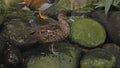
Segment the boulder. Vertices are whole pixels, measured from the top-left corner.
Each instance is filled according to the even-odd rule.
[[[119,25],[120,27],[120,12],[118,11],[113,11],[108,14],[108,15],[107,17],[104,13],[104,11],[100,10],[98,10],[92,13],[92,17],[97,21],[103,25],[106,30],[107,33],[109,38],[111,39],[109,40],[111,40],[116,44],[120,45],[120,30],[119,32],[120,28]]]
[[[4,27],[5,26],[3,31],[2,32],[3,37],[7,40],[6,41],[12,44],[16,45],[21,46],[25,44],[26,44],[25,40],[29,35],[31,33],[30,26],[29,27],[28,23],[23,22],[21,19],[12,19],[11,21],[7,22],[4,23]]]
[[[104,49],[96,48],[98,49],[94,49],[90,51],[84,56],[83,57],[80,62],[81,66],[80,68],[114,68],[115,66],[116,59],[114,55],[110,52]]]
[[[91,19],[83,18],[80,19],[75,22],[76,23],[71,24],[71,31],[70,38],[71,38],[73,42],[77,43],[85,47],[90,47],[88,48],[96,47],[101,44],[104,43],[104,42],[106,38],[106,33],[102,25],[95,21]]]
[[[77,47],[75,47],[68,43],[57,43],[56,45],[55,43],[56,50],[59,52],[58,55],[49,54],[42,56],[44,55],[32,55],[32,56],[28,62],[27,65],[28,68],[76,68],[78,65],[79,61],[78,60],[80,59],[81,53],[81,49],[80,49]]]
[[[5,40],[0,33],[0,56],[1,60],[0,58],[0,64],[3,63],[3,56],[4,48],[6,47],[5,44]]]
[[[105,49],[112,53],[116,58],[116,63],[115,68],[120,68],[120,57],[119,59],[120,55],[120,49],[119,45],[117,45],[113,43],[106,43],[108,44],[104,44],[103,47]]]

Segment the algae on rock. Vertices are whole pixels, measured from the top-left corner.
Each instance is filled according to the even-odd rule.
[[[33,16],[33,12],[31,11],[23,11],[22,9],[23,5],[18,4],[24,0],[1,0],[0,3],[1,3],[3,4],[0,4],[0,12],[1,10],[1,5],[4,6],[2,8],[3,10],[4,8],[4,13],[2,13],[2,15],[5,14],[4,18],[5,16],[5,21],[9,19],[11,19],[15,18],[13,19],[17,18],[21,18],[25,20],[25,21],[29,21]]]
[[[30,26],[26,23],[18,19],[14,19],[8,22],[5,22],[4,25],[5,27],[3,32],[2,33],[3,35],[7,40],[8,41],[13,44],[16,45],[21,45],[25,44],[25,39],[27,38],[31,31],[30,28]]]
[[[2,2],[5,6],[5,8],[9,9],[14,8],[18,8],[19,6],[19,9],[21,5],[19,3],[23,1],[24,0],[2,0]]]
[[[28,68],[76,68],[78,63],[79,63],[79,59],[81,55],[81,49],[74,47],[70,44],[68,43],[57,43],[56,45],[55,43],[56,49],[59,53],[58,55],[49,54],[45,56],[37,56],[39,55],[35,56],[35,55],[31,57],[31,58],[28,62],[27,64]]]
[[[3,23],[5,15],[6,10],[4,9],[6,9],[4,5],[2,0],[0,2],[0,25]]]
[[[120,68],[120,47],[117,45],[113,43],[106,43],[108,44],[104,44],[103,48],[107,50],[113,54],[116,58],[116,61],[115,68]]]
[[[82,59],[80,63],[81,64],[81,68],[114,68],[115,66],[116,59],[114,55],[108,51],[104,49],[96,48],[98,49],[94,49],[87,53]]]
[[[95,47],[103,43],[104,42],[106,37],[106,33],[103,27],[97,22],[91,19],[82,18],[80,19],[71,25],[71,33],[70,38],[71,36],[72,41],[80,44],[85,47]]]
[[[1,58],[3,58],[3,54],[5,46],[5,41],[1,34],[0,35],[0,56],[1,60],[0,58],[0,64],[3,63],[3,59]]]
[[[119,32],[120,28],[119,25],[120,27],[120,12],[118,11],[112,11],[111,10],[110,15],[106,16],[103,10],[97,10],[95,11],[91,14],[94,19],[103,25],[106,30],[107,33],[109,38],[111,39],[109,40],[111,40],[116,44],[120,45],[120,30]]]

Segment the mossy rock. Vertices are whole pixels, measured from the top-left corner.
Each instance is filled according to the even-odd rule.
[[[29,21],[33,16],[34,13],[31,11],[23,11],[21,8],[24,6],[17,3],[19,3],[23,1],[24,0],[1,0],[0,3],[0,21],[2,19],[1,15],[4,16],[4,20],[5,18],[4,22],[5,21],[9,19],[21,18],[25,20],[25,21]],[[1,5],[1,3],[2,3],[2,4]]]
[[[0,64],[0,68],[6,68],[8,67],[3,64]]]
[[[2,32],[3,37],[4,36],[6,40],[12,44],[20,46],[21,45],[26,44],[25,40],[29,35],[31,33],[30,26],[26,23],[21,20],[22,19],[14,19],[8,22],[5,22],[4,25],[5,27],[3,31]]]
[[[1,60],[0,58],[0,64],[3,63],[3,54],[5,46],[5,40],[0,33],[0,56]]]
[[[108,28],[109,34],[113,42],[119,45],[120,45],[120,31],[119,33],[120,27],[119,28],[120,24],[120,12],[119,11],[117,12],[111,12],[111,14],[108,18],[107,21],[108,19],[108,23],[106,23],[110,25],[109,26],[105,26]]]
[[[116,44],[120,45],[120,30],[119,32],[120,28],[119,25],[120,27],[120,12],[118,11],[112,11],[107,15],[109,16],[106,16],[103,10],[96,10],[96,11],[92,13],[92,17],[97,21],[99,21],[99,23],[101,23],[104,27],[105,28],[109,38],[111,39],[109,40],[111,40]]]
[[[0,54],[4,53],[3,52],[4,47],[5,45],[5,41],[4,43],[5,40],[0,33]]]
[[[113,54],[116,58],[116,63],[115,68],[120,68],[120,47],[117,45],[113,43],[107,43],[109,44],[104,44],[103,48],[107,50]]]
[[[4,7],[8,9],[15,8],[20,8],[21,5],[17,3],[23,2],[22,1],[24,0],[2,0],[2,3],[6,6]]]
[[[2,24],[4,20],[4,16],[0,16],[0,26]]]
[[[94,49],[87,53],[82,59],[80,63],[81,64],[81,68],[114,68],[115,66],[116,59],[114,55],[108,51],[107,50],[98,48],[99,49]]]
[[[37,56],[39,55],[35,56],[35,55],[31,57],[32,58],[28,61],[27,66],[29,68],[76,68],[78,63],[78,61],[81,55],[81,49],[71,46],[71,44],[67,43],[57,43],[56,45],[55,43],[57,50],[57,51],[61,52],[57,55],[49,54],[45,56]]]
[[[18,47],[10,44],[7,44],[9,45],[5,48],[4,55],[4,64],[8,66],[11,65],[17,65],[21,63],[22,62],[22,58],[21,53]]]
[[[49,16],[56,19],[57,18],[57,14],[62,10],[71,10],[70,1],[71,0],[59,0],[58,3],[46,10],[44,13]],[[54,10],[54,11],[53,12],[53,10]]]
[[[2,1],[2,0],[0,2],[0,25],[3,23],[5,15],[6,9]]]
[[[73,42],[79,43],[80,44],[85,47],[95,47],[101,44],[105,41],[106,35],[106,33],[103,27],[97,22],[91,19],[82,18],[80,19],[71,25],[71,32],[70,36]]]
[[[29,24],[30,18],[31,20],[34,16],[34,13],[31,11],[25,11],[17,9],[13,10],[15,9],[12,9],[6,12],[5,20],[8,21],[12,19],[18,19],[18,18],[23,20],[24,22],[28,22]]]
[[[59,0],[58,4],[56,5],[62,9],[70,10],[71,9],[71,5],[69,4],[71,4],[70,0]]]

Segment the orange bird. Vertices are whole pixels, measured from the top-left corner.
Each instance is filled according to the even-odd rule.
[[[30,9],[34,11],[40,11],[38,13],[40,18],[45,19],[48,17],[44,15],[41,13],[43,12],[50,7],[56,4],[59,0],[24,0],[26,6]]]

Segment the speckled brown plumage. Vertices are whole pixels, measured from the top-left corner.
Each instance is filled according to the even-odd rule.
[[[65,39],[69,36],[70,31],[70,27],[67,21],[66,21],[68,17],[70,14],[66,11],[61,11],[58,15],[58,23],[56,24],[48,24],[41,26],[34,27],[33,29],[32,29],[34,33],[32,34],[31,39],[30,37],[27,41],[32,43],[33,42],[37,42],[35,41],[42,43],[46,43],[44,44],[48,43],[51,43],[52,44],[51,47],[50,51],[54,54],[55,54],[56,56],[57,52],[55,52],[53,47],[55,42],[63,41]]]
[[[67,21],[66,22],[67,17],[64,12],[61,12],[58,16],[59,23],[57,24],[49,24],[42,26],[40,26],[33,28],[34,33],[35,31],[34,35],[36,36],[37,40],[43,43],[50,43],[64,40],[67,36],[68,38],[68,36],[70,32],[70,27]]]

